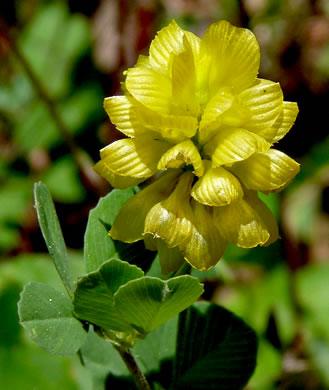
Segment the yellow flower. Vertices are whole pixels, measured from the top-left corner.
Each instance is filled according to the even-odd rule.
[[[115,142],[101,150],[101,159],[95,169],[115,187],[124,188],[138,184],[155,175],[155,180],[126,203],[121,210],[110,232],[112,238],[132,243],[143,238],[148,249],[158,250],[163,272],[175,271],[185,259],[194,267],[202,270],[211,268],[220,260],[228,241],[245,248],[270,244],[278,238],[277,224],[269,209],[258,197],[257,190],[266,193],[282,190],[299,171],[299,165],[284,153],[272,148],[292,127],[298,112],[297,103],[284,102],[279,83],[257,78],[261,53],[256,39],[251,31],[233,26],[225,21],[212,23],[201,39],[190,32],[184,31],[173,21],[160,31],[151,44],[148,57],[140,56],[136,66],[125,71],[124,96],[105,98],[104,106],[111,120],[127,138]]]

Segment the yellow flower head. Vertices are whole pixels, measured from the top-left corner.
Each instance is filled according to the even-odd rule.
[[[124,96],[105,98],[105,109],[118,130],[128,137],[115,142],[101,150],[101,159],[95,169],[115,187],[124,188],[138,184],[156,174],[154,181],[125,204],[114,223],[110,233],[113,238],[128,242],[144,239],[148,249],[158,249],[163,272],[175,271],[185,259],[194,267],[202,270],[212,268],[221,257],[228,241],[245,248],[270,244],[278,238],[277,224],[269,209],[257,196],[257,190],[266,193],[282,190],[299,171],[299,164],[283,153],[271,147],[292,128],[298,112],[297,103],[284,102],[280,84],[257,78],[260,59],[259,45],[253,33],[247,29],[237,28],[225,21],[214,22],[207,30],[202,39],[182,29],[173,21],[160,31],[151,44],[148,57],[140,56],[136,66],[125,71]]]

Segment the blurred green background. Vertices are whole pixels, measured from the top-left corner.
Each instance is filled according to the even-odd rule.
[[[123,70],[135,64],[138,54],[147,54],[148,47],[155,33],[173,18],[183,27],[201,35],[211,22],[224,18],[236,25],[250,28],[257,35],[262,55],[260,77],[280,82],[286,99],[298,102],[300,113],[291,132],[277,146],[301,163],[301,171],[295,180],[284,192],[264,198],[280,222],[281,240],[269,247],[249,250],[229,247],[222,261],[212,270],[206,273],[194,272],[205,284],[205,298],[227,307],[240,316],[258,332],[260,339],[257,369],[247,388],[251,390],[292,389],[329,389],[329,137],[328,133],[329,87],[329,0],[143,0],[127,1],[110,0],[78,1],[15,0],[0,3],[0,311],[0,387],[4,389],[78,389],[91,390],[91,380],[76,358],[59,358],[41,350],[28,337],[18,323],[16,306],[23,284],[30,280],[43,281],[57,288],[59,280],[46,252],[33,206],[33,183],[42,180],[51,190],[76,274],[81,273],[83,237],[89,211],[110,188],[90,168],[98,159],[99,149],[120,136],[108,120],[102,106],[104,97],[119,94]]]

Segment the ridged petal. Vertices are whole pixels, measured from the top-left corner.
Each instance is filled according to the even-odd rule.
[[[144,67],[151,68],[150,60],[149,56],[141,55],[139,55],[137,61],[136,66],[140,67]]]
[[[227,241],[244,248],[250,248],[259,245],[264,245],[269,240],[270,235],[264,222],[252,205],[244,198],[230,205],[222,207],[217,207],[213,209],[215,225],[221,234]]]
[[[138,134],[141,134],[147,132],[147,129],[141,124],[139,122],[136,116],[135,109],[133,103],[134,98],[129,98],[125,96],[115,96],[104,99],[104,106],[105,110],[109,116],[111,121],[117,128],[121,132],[129,137],[134,137]]]
[[[260,60],[260,51],[258,43],[253,33],[249,30],[235,27],[225,21],[220,21],[210,25],[203,37],[202,44],[205,48],[208,55],[212,58],[212,62],[209,74],[209,88],[215,92],[220,87],[226,85],[232,86],[237,90],[242,90],[250,86],[257,76]]]
[[[135,112],[140,123],[151,131],[158,132],[164,138],[171,142],[177,143],[192,137],[194,136],[197,130],[198,123],[196,118],[189,116],[167,115],[162,115],[156,112],[143,108],[144,109],[139,109]]]
[[[181,252],[178,247],[169,248],[163,240],[158,238],[159,239],[155,239],[158,252],[161,269],[162,273],[166,275],[168,273],[177,271],[184,262],[184,258]]]
[[[239,181],[237,178],[225,169],[221,167],[209,168],[205,174],[196,182],[192,189],[191,194],[192,197],[199,202],[205,205],[214,206],[224,206],[236,201],[243,197],[243,191]]]
[[[200,122],[199,133],[199,142],[204,145],[208,140],[212,138],[217,131],[222,122],[221,117],[223,113],[231,107],[234,101],[234,96],[229,88],[221,88],[216,94],[209,102],[206,106]]]
[[[258,196],[256,191],[249,191],[245,193],[249,202],[256,211],[262,220],[266,227],[270,235],[270,237],[263,246],[268,246],[274,242],[280,237],[279,232],[278,225],[274,216],[271,211],[267,206]]]
[[[155,205],[149,212],[146,218],[144,232],[152,234],[156,238],[162,238],[168,247],[171,248],[177,246],[187,239],[191,235],[193,223],[193,215],[189,201],[190,190],[194,175],[190,172],[185,172],[181,177],[175,189],[167,199]]]
[[[244,123],[245,124],[249,122],[251,114],[250,111],[241,104],[236,99],[228,110],[225,111],[221,117],[221,119],[223,126],[238,127],[244,127]]]
[[[188,31],[184,31],[185,37],[188,41],[191,47],[194,59],[195,75],[195,81],[196,85],[195,92],[195,96],[200,104],[205,105],[208,101],[208,74],[207,70],[210,64],[210,59],[201,43],[201,39],[193,33]]]
[[[96,172],[110,183],[112,187],[120,189],[128,188],[137,185],[146,179],[144,178],[136,178],[127,176],[123,176],[112,173],[106,166],[102,160],[96,164],[93,168]]]
[[[275,83],[271,81],[262,79],[257,79],[253,86],[245,90],[238,96],[241,103],[250,113],[250,117],[243,127],[249,130],[261,135],[264,129],[272,126],[275,122],[283,108],[283,94],[279,83]]]
[[[207,270],[215,266],[222,256],[225,250],[226,242],[217,229],[213,221],[210,208],[209,208],[193,200],[191,205],[194,215],[194,222],[191,237],[180,247],[186,261],[192,265],[193,267],[202,271]]]
[[[146,215],[153,206],[158,203],[167,198],[173,189],[181,172],[180,170],[176,170],[164,174],[163,176],[132,197],[123,205],[110,230],[110,234],[113,239],[131,243],[143,239],[144,227]]]
[[[295,121],[299,111],[297,103],[293,102],[287,102],[283,101],[283,109],[275,122],[271,128],[270,128],[268,134],[265,130],[263,137],[267,139],[273,143],[277,142],[283,138],[289,131],[293,125]]]
[[[172,107],[173,113],[177,113],[183,115],[193,115],[198,116],[199,109],[199,105],[197,101],[195,92],[196,86],[196,79],[195,64],[192,49],[187,39],[184,36],[184,44],[185,50],[173,58],[172,69]]]
[[[179,27],[177,23],[173,20],[170,24],[159,31],[157,35],[153,40],[150,46],[149,55],[150,63],[152,67],[156,72],[166,74],[171,74],[171,66],[172,56],[178,54],[184,50],[183,40],[184,34],[183,30]]]
[[[231,169],[240,179],[248,189],[258,190],[265,192],[272,192],[280,190],[290,183],[299,171],[299,164],[284,153],[275,149],[271,149],[262,153],[256,153],[247,160],[234,164]]]
[[[189,31],[185,31],[184,29],[184,35],[187,40],[189,43],[192,50],[193,56],[195,60],[195,65],[197,64],[199,59],[200,59],[200,54],[201,40],[198,36],[193,33]]]
[[[233,129],[227,128],[229,129],[220,130],[218,134],[204,146],[204,151],[208,156],[212,158],[213,168],[225,164],[229,165],[237,161],[245,160],[257,151],[263,151],[269,149],[270,145],[262,138],[244,129],[239,128]]]
[[[100,151],[101,157],[105,167],[113,173],[123,176],[128,176],[136,178],[146,178],[152,176],[157,170],[157,164],[161,157],[168,149],[170,145],[153,139],[147,136],[141,136],[135,139],[123,139],[116,141],[104,148]]]
[[[169,112],[170,102],[172,94],[172,86],[169,78],[149,68],[136,66],[128,70],[125,85],[130,94],[138,101],[150,109],[162,114],[168,114]]]
[[[203,175],[204,170],[202,161],[198,150],[191,140],[188,140],[183,142],[176,145],[167,151],[161,158],[158,164],[158,169],[163,170],[169,168],[177,168],[181,167],[185,165],[192,165],[194,168],[194,173],[198,176]]]

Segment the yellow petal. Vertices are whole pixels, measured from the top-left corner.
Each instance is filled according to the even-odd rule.
[[[188,42],[192,50],[193,56],[195,60],[195,64],[197,64],[200,56],[200,52],[201,40],[198,36],[189,31],[185,31],[184,29],[184,35]]]
[[[214,206],[224,206],[236,201],[243,197],[243,191],[238,179],[225,169],[221,167],[209,168],[205,174],[200,178],[192,188],[191,195],[197,201],[205,205]]]
[[[213,221],[210,209],[203,205],[195,201],[192,201],[192,208],[194,215],[194,222],[191,237],[180,247],[186,261],[192,265],[193,267],[202,271],[207,270],[215,266],[222,256],[225,250],[226,242],[216,228]]]
[[[102,160],[95,165],[93,169],[101,176],[107,180],[111,185],[112,187],[120,189],[128,188],[137,185],[146,179],[142,178],[136,178],[127,176],[123,176],[117,175],[111,172],[106,166]]]
[[[259,215],[249,202],[245,199],[242,199],[228,206],[221,207],[217,207],[213,209],[215,225],[223,237],[230,242],[244,248],[250,248],[259,245],[264,245],[270,237],[270,235],[265,224]]]
[[[285,136],[289,131],[293,125],[296,119],[297,115],[299,111],[297,103],[293,102],[287,102],[283,101],[283,109],[277,119],[273,125],[270,129],[271,133],[269,134],[266,133],[262,136],[267,139],[273,143],[277,142]]]
[[[104,99],[104,106],[105,110],[109,116],[112,123],[116,126],[119,131],[123,133],[129,137],[134,137],[138,134],[145,133],[147,130],[137,119],[133,103],[134,98],[129,98],[125,96],[115,96]]]
[[[188,140],[183,142],[176,145],[167,151],[161,158],[158,164],[158,169],[163,170],[169,168],[176,168],[181,167],[185,165],[192,165],[194,168],[194,172],[197,176],[201,176],[204,170],[201,158],[198,150],[191,140]]]
[[[236,100],[235,100],[230,108],[224,112],[221,118],[223,125],[225,125],[233,127],[243,127],[244,124],[248,123],[249,120],[251,115],[250,111],[242,105]]]
[[[266,227],[270,235],[270,237],[264,245],[267,246],[271,244],[277,240],[280,236],[279,235],[278,225],[274,216],[271,211],[263,201],[259,199],[256,191],[248,191],[246,194],[249,202],[256,211],[262,220]]]
[[[225,21],[220,21],[210,25],[204,35],[202,43],[209,57],[211,57],[212,61],[209,73],[209,87],[213,95],[219,87],[226,85],[232,86],[236,90],[242,90],[250,86],[257,76],[260,60],[260,51],[258,43],[253,33],[249,30],[235,27]]]
[[[106,168],[113,173],[122,176],[128,176],[136,178],[146,178],[152,176],[157,170],[157,164],[161,157],[168,149],[170,145],[153,139],[147,136],[141,136],[135,139],[122,139],[114,142],[101,150],[101,158]]]
[[[139,55],[138,58],[136,65],[136,66],[141,67],[145,67],[150,68],[151,66],[149,56],[141,55]]]
[[[161,269],[162,273],[166,275],[168,273],[177,271],[184,262],[184,258],[181,252],[178,247],[168,248],[164,241],[159,238],[155,240],[158,252]]]
[[[208,101],[208,74],[207,70],[210,64],[210,58],[207,54],[204,48],[201,44],[201,39],[193,33],[188,31],[184,31],[185,37],[189,43],[192,50],[193,55],[194,59],[195,77],[195,96],[197,100],[200,104],[205,105]]]
[[[284,153],[275,149],[271,149],[262,153],[256,153],[247,160],[234,164],[231,169],[240,179],[248,189],[258,190],[265,192],[270,192],[279,191],[289,184],[299,171],[299,164]]]
[[[230,108],[234,101],[234,96],[229,88],[221,88],[216,94],[209,102],[206,106],[200,122],[199,135],[199,143],[204,144],[208,141],[214,136],[222,122],[221,117],[224,112]]]
[[[193,115],[198,116],[199,109],[199,105],[196,99],[195,88],[196,90],[196,79],[194,59],[192,49],[187,39],[184,36],[184,42],[185,50],[173,58],[172,69],[172,108],[173,112],[182,115]]]
[[[175,189],[167,199],[155,205],[149,212],[146,218],[144,232],[152,234],[156,238],[162,238],[168,247],[171,248],[179,245],[189,237],[192,231],[193,219],[193,215],[189,201],[189,197],[191,186],[194,176],[191,172],[185,172],[181,177]]]
[[[228,128],[219,131],[217,135],[205,145],[204,150],[206,155],[212,158],[213,168],[225,164],[229,165],[237,161],[245,160],[257,151],[262,151],[266,150],[271,146],[262,138],[242,128],[232,129]]]
[[[257,79],[253,86],[240,93],[239,98],[240,102],[250,113],[250,117],[243,127],[260,135],[262,135],[262,131],[266,128],[271,127],[275,122],[283,108],[283,94],[279,83],[275,83],[269,80]]]
[[[150,109],[162,114],[169,114],[170,102],[172,94],[172,88],[170,79],[163,75],[149,68],[136,66],[127,71],[127,76],[125,84],[128,91],[136,100]]]
[[[171,74],[171,63],[173,55],[177,55],[184,50],[183,40],[184,34],[183,30],[179,27],[177,23],[173,20],[170,24],[158,32],[157,36],[155,37],[150,46],[149,55],[150,63],[153,69],[158,73]]]
[[[191,35],[186,32],[185,34],[191,45],[193,53],[195,65],[196,85],[195,95],[200,105],[204,107],[208,102],[210,98],[209,95],[209,70],[211,63],[211,57],[207,55],[207,53],[201,40],[197,37],[198,39],[195,38],[194,34]]]
[[[156,112],[146,109],[139,109],[135,112],[140,123],[151,131],[158,132],[161,136],[169,141],[174,143],[183,141],[194,136],[197,130],[198,123],[196,118],[189,116],[166,115],[162,115]]]
[[[131,243],[143,239],[143,236],[145,220],[147,214],[152,207],[159,202],[167,198],[173,189],[181,172],[180,170],[175,170],[167,173],[128,200],[122,207],[111,228],[110,234],[113,239]]]

